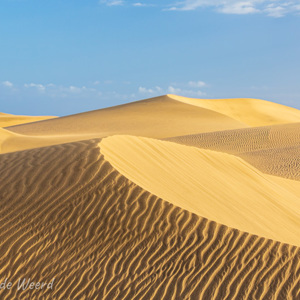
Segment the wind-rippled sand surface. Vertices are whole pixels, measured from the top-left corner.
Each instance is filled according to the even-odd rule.
[[[217,131],[217,132],[190,135],[168,138],[166,140],[186,145],[233,154],[242,158],[263,172],[269,174],[296,180],[300,180],[300,123],[290,123],[292,124],[277,125],[251,128],[234,130]]]
[[[0,155],[0,284],[6,278],[14,284],[11,289],[0,289],[0,299],[137,299],[217,299],[300,299],[300,251],[298,238],[300,231],[300,189],[298,155],[300,141],[299,126],[294,120],[300,115],[299,111],[286,108],[292,115],[290,121],[280,116],[276,122],[274,112],[279,107],[269,102],[272,114],[260,115],[259,100],[245,102],[257,107],[252,117],[246,120],[247,125],[241,125],[245,114],[229,101],[229,106],[222,112],[213,110],[210,103],[206,104],[205,111],[190,103],[193,99],[177,100],[166,96],[126,105],[108,111],[107,120],[122,113],[118,125],[115,118],[106,126],[104,120],[96,116],[105,116],[105,110],[91,112],[92,118],[90,124],[86,116],[78,115],[0,129],[0,144],[4,153]],[[20,278],[30,278],[34,281],[49,282],[55,278],[53,288],[17,290],[17,283]],[[155,129],[143,119],[150,105],[151,119],[156,121]],[[165,120],[161,120],[167,110],[159,110],[166,105],[170,111]],[[192,109],[197,110],[192,120],[188,121]],[[251,127],[249,120],[262,123]],[[179,123],[167,125],[170,118]],[[221,115],[217,122],[209,118]],[[129,109],[132,119],[124,116]],[[83,129],[78,129],[83,122],[87,123]],[[142,110],[143,114],[138,121],[137,116]],[[272,122],[265,124],[271,117]]]

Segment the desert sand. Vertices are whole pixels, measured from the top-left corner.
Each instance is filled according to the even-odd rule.
[[[4,113],[0,113],[0,127],[14,126],[15,125],[29,123],[44,120],[56,118],[52,116],[25,116],[8,114]]]
[[[0,299],[181,299],[300,299],[300,183],[299,160],[300,132],[300,111],[271,102],[254,99],[230,99],[214,100],[192,99],[171,95],[167,95],[123,105],[59,118],[43,117],[38,121],[8,123],[0,117],[0,179],[0,251],[1,284],[6,279],[12,283],[12,289],[0,288]],[[19,278],[26,278],[38,282],[49,282],[54,279],[53,289],[16,289]]]

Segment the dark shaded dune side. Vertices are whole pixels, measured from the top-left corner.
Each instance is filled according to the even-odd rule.
[[[279,176],[295,180],[300,180],[300,123],[293,123],[291,124],[278,125],[241,129],[220,131],[209,133],[201,133],[194,135],[179,136],[165,139],[166,140],[186,145],[233,154],[240,157],[261,171],[268,174]]]
[[[19,278],[25,277],[48,282],[55,277],[54,289],[17,291],[15,286],[10,290],[0,290],[1,299],[137,299],[300,299],[300,248],[251,235],[210,221],[170,204],[142,189],[115,171],[99,152],[98,140],[59,145],[0,155],[0,213],[0,276],[16,283]]]

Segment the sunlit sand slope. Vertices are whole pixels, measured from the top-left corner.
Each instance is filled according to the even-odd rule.
[[[170,98],[200,107],[206,108],[224,114],[250,126],[261,126],[277,124],[300,122],[300,110],[279,104],[263,100],[246,98],[226,99],[196,99],[172,95],[168,95]]]
[[[300,180],[300,123],[261,127],[244,129],[223,131],[170,138],[166,140],[178,143],[197,147],[207,149],[230,153],[239,156],[263,172],[269,174],[297,180]]]
[[[264,176],[262,173],[238,157],[224,153],[207,150],[146,138],[141,138],[130,136],[114,136],[103,139],[100,144],[104,156],[118,171],[137,184],[156,195],[176,205],[214,221],[245,231],[269,238],[300,246],[299,238],[300,230],[300,198]]]
[[[132,300],[189,299],[298,299],[300,284],[300,248],[255,236],[207,220],[162,200],[139,187],[114,170],[99,151],[98,141],[87,141],[48,147],[1,155],[0,164],[0,213],[0,257],[1,279],[7,277],[16,284],[18,279],[24,277],[47,282],[55,278],[53,289],[17,291],[15,286],[11,289],[0,290],[1,299],[35,300],[46,299],[108,299]]]
[[[172,99],[166,96],[159,97],[118,106],[79,114],[31,124],[27,124],[7,128],[10,130],[17,133],[29,135],[72,135],[93,134],[94,138],[117,134],[126,134],[139,135],[156,138],[161,138],[195,133],[247,127],[248,126],[223,114],[204,108],[198,107],[178,101]],[[78,140],[74,135],[74,141]]]
[[[264,175],[270,178],[273,182],[275,182],[283,187],[288,190],[292,192],[292,193],[300,198],[300,181],[296,180],[286,179],[286,178],[270,175]]]
[[[14,126],[15,125],[33,122],[50,119],[54,118],[56,117],[48,116],[26,116],[14,115],[10,114],[0,113],[0,127]]]

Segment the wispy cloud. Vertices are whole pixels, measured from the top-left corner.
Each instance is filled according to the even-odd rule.
[[[156,5],[148,3],[136,2],[137,3],[133,3],[132,6],[137,7],[152,7],[156,6]]]
[[[46,101],[50,99],[57,99],[65,101],[78,101],[94,99],[109,101],[121,100],[127,102],[143,98],[148,98],[166,94],[175,94],[183,96],[199,98],[203,97],[206,94],[204,90],[209,87],[204,81],[199,80],[195,80],[181,83],[175,82],[170,83],[164,86],[136,86],[129,82],[120,82],[117,86],[123,86],[123,89],[119,92],[114,91],[112,83],[110,80],[98,80],[85,84],[87,85],[65,85],[50,83],[39,83],[34,82],[21,84],[14,84],[9,81],[0,82],[0,94],[13,95],[15,99],[24,99],[28,98],[33,99],[43,99]]]
[[[167,90],[168,92],[168,94],[172,94],[184,96],[191,97],[201,97],[206,95],[206,93],[200,90],[194,89],[186,89],[177,87],[170,85]]]
[[[185,1],[178,2],[169,8],[169,10],[185,11],[189,11],[194,10],[198,8],[209,7],[215,8],[218,12],[228,14],[244,14],[263,13],[269,16],[276,17],[281,17],[286,15],[290,13],[299,13],[300,9],[299,0],[293,0],[289,1],[283,0],[250,0],[246,1],[236,0],[183,0]]]
[[[8,91],[14,95],[15,99],[20,99],[24,98],[55,99],[73,100],[80,99],[84,100],[89,99],[110,100],[119,99],[129,101],[135,99],[135,93],[128,93],[128,88],[126,93],[118,93],[112,90],[111,87],[112,81],[108,80],[103,81],[95,81],[90,83],[86,85],[65,85],[49,83],[36,83],[32,82],[19,85],[13,83],[9,81],[0,82],[0,93],[7,93]]]
[[[156,96],[164,94],[173,94],[185,96],[190,97],[201,97],[207,94],[201,89],[207,87],[206,83],[202,81],[191,81],[187,83],[173,83],[164,88],[163,88],[159,86],[149,88],[141,87],[138,88],[138,92],[146,96]]]
[[[188,86],[195,88],[201,88],[206,86],[206,83],[202,81],[190,81],[189,83],[188,81]]]
[[[124,1],[122,0],[100,0],[100,3],[103,4],[107,5],[108,6],[119,6],[124,4]]]
[[[12,82],[8,81],[4,81],[3,83],[2,81],[2,85],[9,88],[13,88],[13,86],[14,86]]]
[[[157,86],[153,88],[151,88],[139,87],[138,89],[139,93],[146,94],[152,94],[163,93],[163,89],[161,87]]]
[[[24,87],[27,88],[34,88],[40,91],[40,92],[44,92],[46,88],[46,86],[41,84],[31,83],[29,84],[24,84]]]

